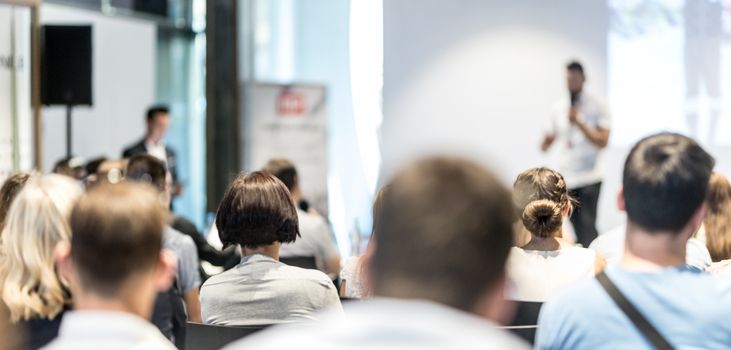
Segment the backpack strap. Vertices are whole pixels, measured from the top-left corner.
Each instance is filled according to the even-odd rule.
[[[625,315],[627,316],[645,338],[658,350],[672,350],[674,348],[644,316],[639,311],[621,292],[605,273],[603,271],[595,277],[599,283]]]

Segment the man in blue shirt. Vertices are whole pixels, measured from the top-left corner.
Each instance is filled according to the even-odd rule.
[[[731,282],[685,267],[686,242],[699,228],[706,212],[705,197],[715,160],[694,141],[681,135],[665,133],[643,139],[631,151],[625,163],[623,175],[623,188],[618,197],[619,208],[627,212],[628,222],[624,255],[619,265],[606,267],[606,275],[661,335],[675,348],[719,349],[731,347],[731,323],[727,321],[731,310]],[[541,311],[536,342],[537,349],[653,349],[652,345],[610,297],[597,280],[589,280],[570,287],[549,300]]]

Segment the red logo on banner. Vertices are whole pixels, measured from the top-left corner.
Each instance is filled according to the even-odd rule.
[[[280,116],[300,116],[304,114],[306,109],[305,103],[305,99],[304,95],[300,93],[290,92],[283,92],[278,96],[277,103],[277,111]]]

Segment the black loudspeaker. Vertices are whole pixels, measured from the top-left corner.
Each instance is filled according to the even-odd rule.
[[[42,29],[42,86],[41,97],[43,105],[65,105],[69,106],[82,105],[92,105],[92,27],[88,25],[44,25]]]

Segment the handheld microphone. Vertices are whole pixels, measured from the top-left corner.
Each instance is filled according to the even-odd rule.
[[[579,96],[579,92],[570,92],[570,102],[572,107],[576,106],[578,104]]]

